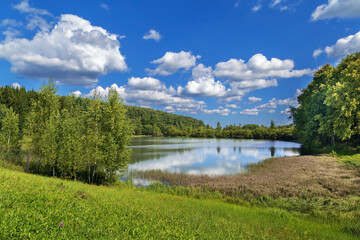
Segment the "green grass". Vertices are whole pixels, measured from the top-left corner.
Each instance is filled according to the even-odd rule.
[[[357,239],[354,235],[344,232],[341,226],[335,223],[313,219],[308,216],[295,215],[281,209],[244,206],[229,204],[217,199],[197,199],[157,192],[121,185],[112,187],[96,186],[27,174],[6,169],[0,167],[0,239],[128,239],[324,239]],[[65,224],[60,228],[59,223]]]
[[[360,167],[360,154],[354,154],[352,155],[339,155],[338,158],[339,158],[341,162],[351,165],[358,167]]]

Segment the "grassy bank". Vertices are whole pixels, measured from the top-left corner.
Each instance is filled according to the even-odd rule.
[[[292,214],[286,211],[277,209],[243,206],[239,206],[214,199],[194,199],[181,196],[177,196],[124,186],[106,187],[96,186],[27,174],[0,168],[0,239],[17,239],[21,238],[46,239],[86,239],[90,238],[105,239],[171,239],[175,238],[184,239],[310,239],[355,239],[355,236],[344,231],[343,227],[331,222],[326,222],[307,216]]]

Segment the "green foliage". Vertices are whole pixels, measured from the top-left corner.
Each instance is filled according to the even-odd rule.
[[[15,113],[12,108],[8,109],[7,109],[3,107],[1,108],[0,109],[0,146],[4,146],[8,149],[15,149],[19,147],[20,136],[19,129],[19,118],[18,114]]]
[[[212,199],[196,199],[133,188],[129,188],[125,185],[110,187],[96,186],[27,174],[20,173],[1,168],[0,177],[0,239],[118,239],[311,239],[357,239],[358,236],[343,228],[343,224],[298,214],[275,208],[239,206]]]
[[[312,152],[319,148],[329,145],[334,145],[343,141],[357,142],[360,136],[360,63],[360,53],[354,53],[344,58],[337,67],[333,67],[328,64],[325,65],[314,74],[313,80],[298,98],[299,108],[292,108],[292,115],[296,129],[296,134],[306,150]]]
[[[126,169],[130,154],[130,149],[126,148],[130,144],[132,132],[132,127],[127,119],[126,112],[115,89],[110,90],[105,102],[100,100],[100,96],[96,93],[90,103],[78,102],[74,96],[70,96],[66,98],[61,98],[55,95],[57,89],[50,79],[48,83],[43,85],[39,91],[37,100],[34,101],[28,119],[29,124],[27,132],[28,138],[31,139],[30,147],[30,151],[41,159],[41,164],[40,173],[70,179],[85,181],[89,183],[103,184],[107,184],[115,181],[117,172]]]

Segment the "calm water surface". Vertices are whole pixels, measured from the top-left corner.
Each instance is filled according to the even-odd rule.
[[[171,172],[181,172],[191,174],[206,174],[211,175],[234,174],[246,171],[246,166],[250,163],[256,163],[271,157],[294,156],[300,155],[300,144],[292,142],[261,140],[246,140],[224,139],[206,139],[188,138],[138,137],[133,139],[131,148],[133,149],[131,163],[128,170],[159,170]]]

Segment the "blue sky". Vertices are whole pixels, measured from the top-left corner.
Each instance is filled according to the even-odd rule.
[[[313,71],[326,63],[336,64],[349,53],[360,50],[360,0],[319,0],[313,1],[291,0],[236,0],[210,1],[194,0],[80,1],[1,0],[0,8],[0,85],[22,86],[37,90],[44,80],[52,77],[58,84],[58,93],[64,95],[73,94],[84,97],[90,96],[95,90],[106,96],[109,87],[115,87],[127,104],[153,108],[194,117],[214,126],[219,120],[223,125],[254,123],[268,125],[272,119],[277,124],[289,124],[287,107],[297,105],[296,96],[312,79]]]

